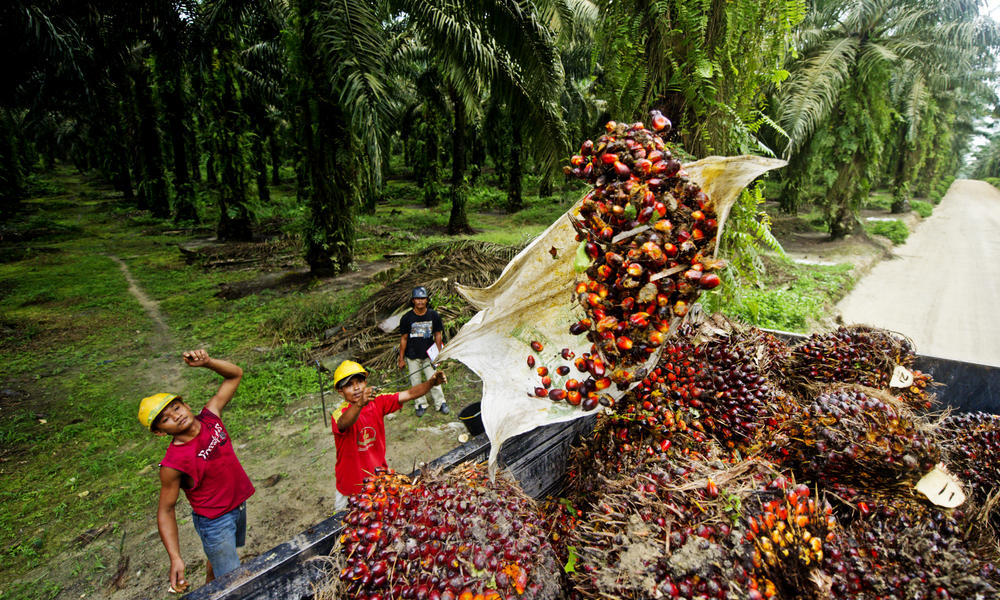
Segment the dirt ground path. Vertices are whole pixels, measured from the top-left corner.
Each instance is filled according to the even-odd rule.
[[[864,323],[904,333],[914,341],[918,353],[972,362],[1000,366],[1000,317],[996,314],[1000,301],[1000,191],[983,181],[957,180],[932,214],[910,236],[905,244],[894,251],[896,258],[877,264],[837,306],[845,323]]]

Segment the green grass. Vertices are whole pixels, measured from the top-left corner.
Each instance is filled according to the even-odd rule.
[[[742,289],[737,295],[737,301],[731,306],[723,307],[723,312],[728,316],[760,327],[795,332],[806,332],[811,324],[819,321],[827,315],[831,306],[852,288],[854,281],[850,273],[852,266],[848,264],[830,266],[816,265],[804,265],[782,260],[770,263],[765,278],[765,285],[761,288]]]
[[[909,235],[909,231],[905,224],[901,221],[896,219],[891,220],[875,221],[870,221],[865,223],[865,228],[868,233],[872,235],[879,235],[888,238],[895,245],[904,244]]]

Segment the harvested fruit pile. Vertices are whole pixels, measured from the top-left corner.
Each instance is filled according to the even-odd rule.
[[[350,497],[350,511],[344,519],[345,527],[338,543],[338,572],[316,598],[353,598],[359,600],[402,598],[453,600],[495,600],[503,598],[547,599],[561,597],[560,577],[561,567],[547,538],[546,524],[531,498],[527,497],[513,480],[501,475],[491,482],[484,464],[464,464],[446,473],[426,471],[414,480],[385,469],[366,480],[364,492]]]
[[[977,458],[996,456],[998,418],[979,414],[939,417],[918,410],[929,401],[922,386],[923,402],[908,388],[890,385],[890,376],[904,361],[912,366],[912,349],[891,333],[858,326],[810,338],[796,346],[783,348],[761,331],[714,319],[709,323],[685,325],[669,343],[652,373],[599,418],[592,434],[572,455],[563,502],[574,510],[554,513],[553,522],[565,543],[564,558],[573,562],[570,598],[853,598],[867,600],[902,598],[1000,598],[995,524],[990,524],[998,480],[993,461],[981,462]],[[957,474],[975,476],[972,498],[955,510],[936,506],[913,488],[941,459],[951,463]],[[888,360],[871,349],[876,338],[883,347],[906,348]],[[836,356],[815,352],[820,340],[836,340]],[[808,381],[802,373],[826,373],[816,381]],[[886,389],[856,385],[859,378]]]

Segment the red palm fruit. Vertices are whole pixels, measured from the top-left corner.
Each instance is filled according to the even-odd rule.
[[[542,385],[547,389],[551,387],[551,382],[552,384],[551,377],[547,375],[541,378]]]
[[[717,484],[710,477],[706,484],[706,493],[709,498],[717,498],[719,494],[719,490]]]
[[[586,156],[590,155],[593,151],[594,145],[592,140],[587,140],[582,143],[580,151],[581,155]]]
[[[613,153],[603,153],[600,158],[602,163],[606,165],[612,165],[620,160],[619,159],[618,155]]]
[[[704,239],[705,235],[703,231],[697,227],[692,230],[692,239],[698,241]]]
[[[621,255],[610,251],[605,254],[605,263],[614,268],[618,268],[624,263],[624,259]]]
[[[628,296],[620,303],[623,313],[627,313],[632,310],[635,304],[635,300],[632,296]]]
[[[672,223],[667,219],[663,218],[656,221],[653,226],[653,229],[661,233],[669,233],[672,229]]]
[[[652,162],[649,160],[644,158],[635,161],[633,169],[636,174],[642,176],[648,175],[652,167]]]
[[[712,273],[708,273],[701,276],[699,283],[700,286],[705,289],[712,289],[718,286],[721,282],[720,278],[716,274]]]
[[[653,113],[651,122],[654,130],[658,132],[666,130],[668,133],[671,127],[671,123],[668,118],[667,118],[657,111]]]
[[[541,342],[537,341],[531,341],[530,344],[531,348],[536,352],[540,352],[543,350],[543,346]]]
[[[575,379],[572,378],[566,381],[565,386],[567,390],[572,391],[579,389],[580,383]]]
[[[653,150],[646,156],[651,162],[656,163],[664,158],[664,153],[659,150]]]
[[[649,322],[648,320],[649,314],[645,312],[637,312],[630,315],[628,319],[629,325],[635,328],[639,328],[644,329],[648,326]]]
[[[566,390],[560,388],[556,388],[549,391],[548,396],[550,400],[558,402],[565,399],[567,394]]]
[[[598,332],[602,332],[608,331],[612,329],[618,325],[618,321],[615,317],[611,316],[606,316],[598,321],[596,328]]]
[[[695,210],[690,215],[693,220],[697,222],[699,221],[703,221],[705,218],[705,214],[700,210]]]
[[[599,236],[602,241],[610,242],[614,237],[614,231],[610,226],[605,226],[599,231]]]
[[[561,355],[564,360],[568,360],[572,359],[575,355],[574,351],[573,353],[569,348],[563,348],[561,351]]]
[[[666,168],[663,174],[666,177],[673,177],[680,171],[681,167],[681,163],[675,159],[669,159],[665,161],[666,163]]]
[[[696,281],[700,279],[702,275],[701,271],[692,268],[684,272],[684,276],[687,280],[692,281]]]
[[[655,196],[652,191],[646,190],[643,195],[642,206],[644,207],[649,206],[653,206],[655,202]]]
[[[595,378],[599,378],[603,377],[606,371],[604,363],[601,359],[595,357],[592,361],[590,368],[590,372]]]
[[[574,365],[579,372],[584,373],[588,372],[588,360],[583,357],[579,357],[574,360]]]
[[[587,301],[590,307],[595,308],[601,306],[603,300],[599,294],[592,292],[587,295]]]
[[[632,349],[633,343],[631,339],[626,336],[619,336],[616,341],[616,345],[618,349],[624,352]]]
[[[704,223],[704,227],[706,231],[711,232],[715,230],[717,226],[717,221],[714,219],[707,219]]]
[[[617,123],[616,122],[612,120],[613,121],[608,121],[605,126],[607,132],[609,133],[613,132],[616,128],[617,127]]]
[[[670,302],[669,295],[662,293],[658,293],[656,297],[656,302],[657,306],[662,307],[668,306]]]
[[[587,411],[592,410],[597,407],[599,401],[597,394],[591,394],[582,400],[582,404],[581,405],[582,409]]]
[[[556,371],[560,376],[564,376],[568,374],[570,370],[568,366],[562,365],[558,367],[557,367]]]
[[[543,387],[535,387],[534,390],[535,396],[540,397],[546,397],[547,395],[547,390]]]
[[[533,368],[535,364],[535,358],[532,354],[527,357],[527,364],[529,368]]]
[[[592,324],[591,320],[586,318],[571,325],[569,330],[571,334],[575,335],[579,335],[585,332],[590,328]]]
[[[608,388],[613,383],[609,377],[601,377],[595,381],[595,390],[600,391]]]
[[[649,206],[641,209],[635,219],[641,224],[646,224],[652,217],[655,211],[653,207]]]
[[[587,162],[582,169],[580,173],[583,177],[588,177],[592,174],[593,170],[593,162]]]
[[[635,278],[640,277],[644,271],[642,265],[638,263],[630,263],[627,268],[627,273],[631,276]]]
[[[679,299],[675,304],[673,308],[673,313],[677,316],[683,316],[687,313],[688,309],[687,303]]]
[[[540,377],[544,377],[544,376],[548,375],[548,368],[545,366],[539,366],[536,370],[536,371]]]
[[[656,243],[651,241],[647,241],[641,246],[641,250],[647,258],[657,264],[659,264],[665,261],[667,257],[662,248]]]
[[[655,212],[661,217],[663,217],[666,215],[667,209],[665,204],[658,201],[653,204]]]
[[[605,280],[612,276],[613,272],[612,268],[605,264],[598,266],[596,273],[598,280]]]
[[[583,156],[579,155],[575,155],[571,157],[571,161],[570,161],[573,166],[577,166],[577,167],[583,164],[584,160]]]
[[[704,210],[709,204],[709,199],[707,195],[703,190],[699,190],[695,195],[695,201],[700,209]]]
[[[683,230],[677,231],[677,242],[683,243],[690,239],[691,235],[689,231]]]
[[[574,406],[578,405],[582,402],[582,397],[579,391],[573,390],[567,391],[566,399],[567,403]]]
[[[585,249],[586,253],[592,260],[597,259],[600,253],[600,248],[595,243],[591,242],[586,242]]]
[[[665,256],[669,258],[674,258],[678,253],[678,248],[673,244],[668,242],[663,244],[662,249]]]
[[[663,333],[659,331],[653,331],[649,333],[647,340],[647,344],[652,347],[658,347],[663,344],[665,337]]]
[[[652,190],[656,190],[660,188],[663,183],[663,180],[657,177],[649,179],[646,183],[647,187]],[[655,164],[654,169],[655,171]]]
[[[618,218],[624,217],[625,209],[624,207],[616,204],[611,206],[612,215]]]
[[[577,284],[575,288],[575,293],[578,295],[582,293],[586,293],[587,291],[587,283],[582,281],[578,283]]]

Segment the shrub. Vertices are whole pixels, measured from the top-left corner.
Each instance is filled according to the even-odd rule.
[[[929,202],[917,200],[913,200],[910,202],[912,210],[916,212],[923,218],[928,218],[932,213],[933,209],[933,205]]]
[[[888,220],[873,221],[866,223],[865,228],[868,233],[874,235],[880,235],[886,237],[896,245],[904,243],[909,235],[909,231],[904,223],[896,219]]]

